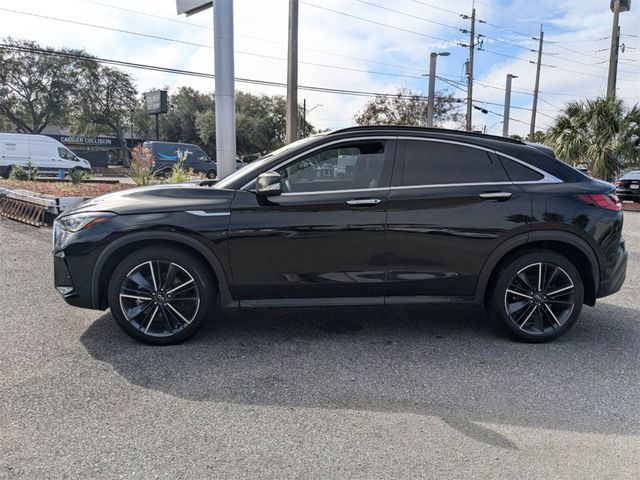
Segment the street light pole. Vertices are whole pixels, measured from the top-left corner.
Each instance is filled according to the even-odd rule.
[[[289,0],[289,20],[288,43],[287,93],[286,118],[286,143],[292,143],[298,139],[298,107],[297,100],[298,78],[298,0]]]
[[[233,16],[233,0],[214,0],[214,42],[215,72],[216,144],[217,178],[223,178],[236,171],[236,125],[235,102],[234,69],[234,39]]]
[[[508,137],[509,122],[511,93],[512,79],[518,77],[514,75],[509,73],[506,77],[505,98],[504,104],[503,123],[503,137]]]
[[[435,106],[435,91],[436,69],[436,61],[438,56],[447,56],[451,53],[447,52],[431,52],[430,55],[429,81],[428,88],[427,118],[427,127],[433,127],[433,123]]]

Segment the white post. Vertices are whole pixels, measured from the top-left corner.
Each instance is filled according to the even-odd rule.
[[[223,178],[236,171],[236,126],[235,103],[234,68],[234,39],[233,16],[233,0],[214,0],[214,45],[215,67],[215,110],[216,132],[216,147],[217,177]]]
[[[433,127],[434,110],[435,94],[435,86],[436,64],[438,53],[434,52],[431,52],[430,57],[429,80],[428,93],[427,116],[427,127]]]
[[[508,137],[509,124],[510,108],[511,95],[512,79],[518,77],[511,74],[507,74],[506,78],[505,99],[504,105],[503,124],[503,137]]]

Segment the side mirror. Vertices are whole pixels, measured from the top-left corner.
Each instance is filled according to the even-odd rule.
[[[282,194],[282,179],[281,175],[275,172],[265,172],[258,176],[256,180],[256,194],[260,196],[274,196]]]

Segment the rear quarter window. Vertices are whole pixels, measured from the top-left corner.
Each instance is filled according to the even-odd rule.
[[[502,164],[509,177],[512,182],[535,181],[543,180],[544,176],[538,172],[532,169],[527,167],[520,163],[509,159],[500,155],[499,157]]]

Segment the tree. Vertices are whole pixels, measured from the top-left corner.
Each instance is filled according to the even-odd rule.
[[[82,51],[66,49],[57,50],[42,47],[35,42],[13,39],[9,37],[2,40],[13,47],[0,49],[0,114],[13,124],[19,132],[39,134],[50,123],[62,125],[67,123],[71,112],[76,104],[76,87],[87,64],[87,60],[65,55],[88,55]],[[50,53],[38,53],[42,50]]]
[[[568,103],[548,131],[546,137],[547,144],[555,149],[556,155],[561,159],[572,164],[587,164],[591,173],[597,178],[610,179],[618,173],[621,167],[637,164],[640,159],[640,109],[637,104],[629,109],[620,98],[601,97],[593,100],[573,101]]]
[[[256,153],[264,154],[285,145],[286,117],[286,100],[281,96],[258,95],[237,91],[236,96],[236,147],[239,154],[244,155]],[[209,151],[215,150],[215,105],[210,110],[196,114],[196,127],[201,141]],[[307,122],[304,126],[306,132],[315,132],[314,127]]]
[[[386,95],[378,95],[367,103],[363,109],[354,116],[355,122],[359,125],[399,125],[426,126],[427,114],[427,98],[407,88],[399,88],[396,94],[392,96]],[[434,114],[434,125],[440,126],[447,121],[458,122],[461,118],[458,109],[458,103],[453,96],[445,91],[438,91],[435,97]]]
[[[137,105],[136,91],[130,75],[117,69],[95,63],[86,69],[83,78],[83,84],[79,86],[79,95],[81,103],[79,110],[73,121],[73,130],[77,133],[88,135],[94,135],[110,129],[124,146],[124,131],[130,123],[131,113]]]
[[[197,131],[196,120],[198,114],[213,109],[214,102],[213,95],[201,93],[190,87],[181,87],[175,94],[171,94],[168,99],[169,107],[168,113],[160,116],[160,135],[162,140],[167,141],[199,144],[203,146]]]

